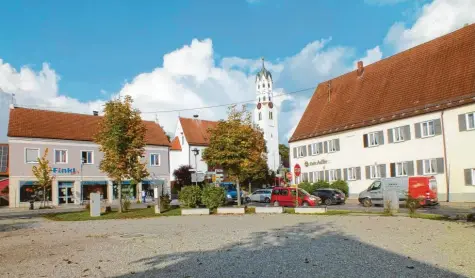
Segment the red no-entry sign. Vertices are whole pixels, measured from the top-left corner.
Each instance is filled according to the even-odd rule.
[[[294,175],[297,177],[299,177],[301,173],[301,168],[299,164],[296,164],[294,167]]]

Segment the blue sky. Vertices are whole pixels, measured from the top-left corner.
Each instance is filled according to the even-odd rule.
[[[287,92],[308,87],[352,69],[357,59],[374,62],[412,46],[473,22],[473,16],[466,11],[468,1],[431,0],[423,1],[381,0],[334,0],[330,1],[300,0],[295,1],[281,0],[132,1],[4,1],[0,21],[0,88],[6,93],[0,93],[2,108],[8,103],[10,93],[15,93],[18,104],[85,113],[98,108],[104,101],[120,92],[130,94],[137,99],[136,105],[143,111],[188,108],[253,99],[253,73],[257,70],[259,57],[264,56],[275,76],[275,87],[278,92]],[[280,105],[285,111],[281,112],[280,141],[285,142],[299,118],[312,92],[308,91],[293,97],[282,98]],[[177,113],[156,114],[148,113],[145,118],[158,117],[168,132],[174,132]],[[198,111],[206,118],[217,119],[224,117],[224,109]],[[0,117],[0,141],[5,138],[7,114],[3,113]],[[433,26],[434,22],[445,27]]]

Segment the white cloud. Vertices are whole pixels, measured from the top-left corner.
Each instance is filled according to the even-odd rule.
[[[402,22],[395,23],[390,29],[384,41],[394,47],[397,52],[407,49],[448,33],[462,27],[466,24],[470,24],[475,22],[475,1],[469,0],[436,0],[423,6],[420,16],[410,28],[406,28],[406,24]]]
[[[381,51],[379,46],[377,46],[373,48],[366,51],[366,56],[358,60],[353,61],[353,65],[352,70],[356,69],[357,67],[357,63],[358,61],[362,61],[364,66],[371,64],[378,61],[382,59],[383,55],[382,51]]]

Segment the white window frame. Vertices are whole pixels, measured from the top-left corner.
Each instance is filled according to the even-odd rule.
[[[314,173],[313,171],[314,178],[314,182],[318,182],[319,180],[319,174],[318,173],[320,172],[316,171]]]
[[[402,127],[397,127],[393,129],[393,142],[397,143],[398,142],[403,142],[405,140],[404,136],[404,132]]]
[[[397,162],[399,163],[395,163],[396,177],[401,177],[408,176],[407,170],[408,167],[407,162]],[[401,169],[401,174],[400,172]]]
[[[310,155],[316,155],[320,154],[318,152],[318,143],[314,143],[312,145],[311,143],[311,148],[312,154]]]
[[[370,147],[374,147],[379,146],[379,136],[378,132],[370,132],[372,133],[368,133],[368,146]]]
[[[426,160],[422,160],[423,170],[423,174],[426,175],[430,175],[437,174],[436,170],[437,160],[435,159],[424,159]],[[427,169],[427,167],[426,163],[428,163],[429,169]]]
[[[435,125],[433,120],[428,120],[430,121],[421,122],[420,127],[421,125],[421,138],[425,138],[435,136]],[[432,133],[430,133],[430,124],[432,124]],[[428,132],[426,133],[428,134],[424,135],[424,131]],[[425,128],[424,126],[425,124]]]
[[[334,169],[330,170],[329,171],[329,175],[328,180],[329,182],[333,182],[337,180],[337,171]]]
[[[150,153],[150,166],[153,167],[159,167],[161,164],[161,155],[158,153]],[[152,156],[153,156],[156,155],[158,159],[155,160],[156,161],[158,160],[158,164],[152,164]]]
[[[466,129],[469,130],[474,130],[475,128],[475,112],[470,112],[472,113],[468,113],[465,115],[466,119]],[[471,115],[474,121],[474,124],[471,128],[469,125],[470,121],[469,120],[469,116]]]
[[[305,146],[299,146],[301,147],[297,147],[298,154],[298,158],[304,157],[304,152],[305,150],[303,149],[307,147]]]
[[[356,167],[349,167],[351,168],[347,168],[347,180],[349,181],[353,181],[357,179],[356,176]],[[351,176],[350,173],[350,169],[351,171]]]
[[[90,165],[94,164],[94,151],[92,150],[82,150],[80,151],[81,155],[81,161],[82,163],[83,153],[85,152],[89,153],[90,151],[91,155],[91,161],[90,163],[86,161],[87,162],[83,162],[84,165]],[[87,155],[86,158],[87,160]]]
[[[54,164],[68,164],[68,150],[66,149],[54,149]],[[65,155],[66,161],[64,162],[60,162],[56,160],[57,156],[56,158],[56,152],[59,151],[63,151],[67,154]]]
[[[25,163],[28,164],[38,164],[38,161],[37,160],[40,156],[40,149],[38,148],[26,148],[24,149]],[[37,154],[37,159],[34,161],[32,161],[28,162],[27,159],[27,150],[36,150],[38,155]]]
[[[335,141],[335,139],[331,139],[333,140],[329,140],[328,143],[328,152],[331,153],[336,152],[336,147],[334,143]]]
[[[372,179],[376,179],[380,178],[380,172],[378,170],[379,165],[370,165],[370,178]]]

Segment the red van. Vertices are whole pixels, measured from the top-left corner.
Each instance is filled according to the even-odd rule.
[[[290,187],[274,187],[272,191],[271,198],[271,203],[275,206],[285,206],[294,207],[296,199],[296,188]],[[320,202],[319,198],[310,194],[302,189],[298,189],[299,192],[298,203],[299,206],[317,206]]]

